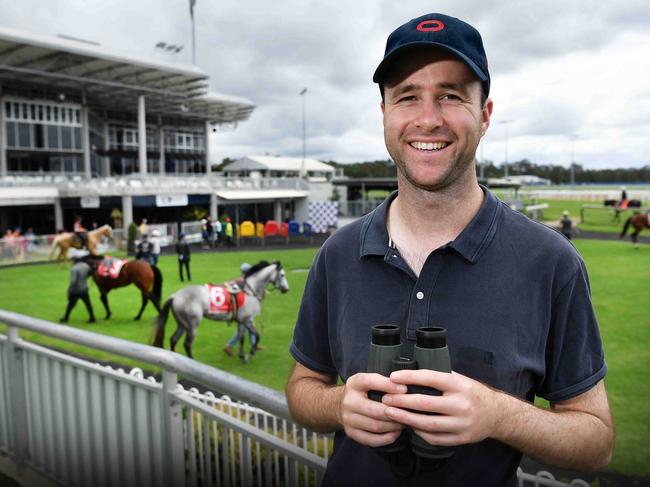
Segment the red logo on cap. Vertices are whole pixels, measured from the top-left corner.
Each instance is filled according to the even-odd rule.
[[[427,20],[422,22],[417,26],[417,30],[423,32],[436,32],[444,29],[445,27],[444,22],[437,20]]]

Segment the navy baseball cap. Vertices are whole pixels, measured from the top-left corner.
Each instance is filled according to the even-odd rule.
[[[490,87],[490,78],[487,60],[480,33],[473,27],[460,19],[437,13],[431,13],[411,20],[399,27],[391,33],[387,40],[384,57],[373,75],[373,82],[382,83],[393,62],[402,54],[414,47],[427,46],[442,48],[450,52],[460,58],[480,80],[485,86],[487,95]]]

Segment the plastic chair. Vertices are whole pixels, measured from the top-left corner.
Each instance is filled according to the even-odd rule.
[[[240,226],[239,233],[240,231],[239,235],[244,238],[245,237],[255,237],[255,226],[253,222],[248,220],[242,222]]]
[[[288,224],[288,231],[289,235],[299,235],[300,233],[300,226],[299,222],[295,221],[289,221]]]
[[[311,236],[313,233],[312,229],[312,225],[308,222],[304,222],[303,225],[303,234],[307,236]]]
[[[280,228],[280,236],[286,238],[288,235],[289,234],[288,225],[286,222],[282,222]]]
[[[264,237],[264,224],[260,222],[257,222],[256,225],[256,234],[259,239],[263,239]]]
[[[273,220],[270,220],[265,223],[264,229],[264,233],[266,237],[273,236],[277,236],[279,232],[279,230],[277,222]]]

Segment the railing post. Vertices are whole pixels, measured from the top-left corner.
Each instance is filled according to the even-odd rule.
[[[161,399],[162,410],[163,426],[165,442],[164,449],[166,457],[165,467],[166,473],[165,477],[167,486],[182,486],[186,485],[185,468],[185,455],[183,438],[182,411],[181,406],[176,400],[175,395],[178,383],[176,374],[163,369],[162,376],[162,401]]]
[[[20,339],[19,334],[19,329],[13,326],[9,326],[8,333],[9,348],[8,367],[8,379],[10,383],[10,388],[11,394],[10,403],[14,444],[14,460],[18,467],[25,465],[26,461],[29,457],[27,403],[25,381],[24,362],[23,358],[24,352],[18,343]]]

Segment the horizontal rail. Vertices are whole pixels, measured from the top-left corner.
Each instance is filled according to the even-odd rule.
[[[283,393],[204,364],[200,363],[176,353],[158,348],[63,325],[52,326],[51,322],[30,317],[6,310],[0,310],[0,322],[22,329],[29,330],[44,335],[137,360],[177,373],[187,379],[193,380],[215,391],[232,396],[286,419],[290,419],[286,398]]]

